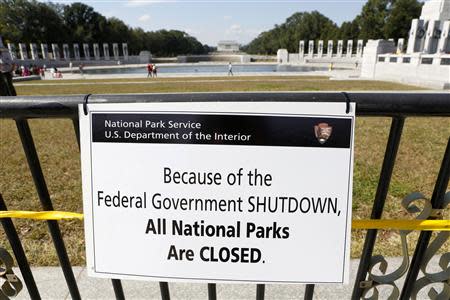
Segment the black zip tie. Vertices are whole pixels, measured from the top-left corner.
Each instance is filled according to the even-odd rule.
[[[83,110],[85,115],[88,115],[88,111],[87,106],[89,98],[92,94],[87,94],[86,96],[85,94],[83,105]]]
[[[350,111],[350,99],[347,93],[346,92],[342,92],[342,93],[344,96],[346,100],[346,113],[347,115]]]

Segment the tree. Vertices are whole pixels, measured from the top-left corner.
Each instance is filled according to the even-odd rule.
[[[359,25],[360,29],[360,33],[359,38],[366,40],[371,39],[381,39],[385,38],[384,28],[389,12],[390,0],[370,0],[363,6],[361,14],[357,17],[357,21]]]
[[[107,30],[107,22],[106,18],[98,13],[91,7],[82,3],[77,2],[64,6],[62,18],[70,32],[71,42],[98,42],[103,40],[106,41],[108,37]]]
[[[411,20],[415,18],[419,18],[421,13],[422,3],[420,3],[416,0],[396,0],[393,4],[391,11],[387,18],[384,28],[385,38],[392,38],[396,39],[401,38],[408,38],[409,32],[411,25]]]

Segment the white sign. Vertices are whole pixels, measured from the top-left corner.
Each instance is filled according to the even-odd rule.
[[[86,116],[80,104],[81,156],[88,274],[95,277],[171,281],[301,283],[347,283],[349,273],[354,117],[354,103],[349,114],[345,113],[345,103],[301,103],[271,102],[241,103],[200,103],[90,104]]]

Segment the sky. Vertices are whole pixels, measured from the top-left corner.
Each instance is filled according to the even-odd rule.
[[[175,29],[184,31],[195,37],[204,44],[215,46],[219,40],[234,40],[242,44],[248,43],[262,32],[273,28],[275,24],[281,24],[290,16],[296,12],[316,10],[328,17],[339,25],[343,22],[353,20],[367,0],[277,0],[264,0],[260,1],[252,0],[112,0],[78,1],[70,1],[55,0],[51,2],[68,4],[75,2],[82,2],[92,7],[106,17],[117,17],[132,27],[140,27],[148,31],[163,29]]]

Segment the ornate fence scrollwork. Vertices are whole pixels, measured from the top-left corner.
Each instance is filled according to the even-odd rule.
[[[433,300],[445,300],[450,299],[450,252],[443,253],[440,258],[438,265],[443,270],[436,273],[428,273],[427,268],[432,258],[450,238],[450,232],[441,230],[429,245],[428,247],[421,265],[421,270],[425,276],[416,281],[412,294],[412,298],[413,300],[417,299],[419,291],[431,284],[439,283],[443,285],[443,289],[440,293],[433,287],[429,287],[428,296]],[[450,192],[447,192],[444,199],[443,210],[435,210],[432,217],[437,218],[442,218],[442,213],[440,213],[450,205]]]
[[[13,297],[17,296],[22,289],[23,285],[21,281],[14,273],[12,269],[14,264],[13,258],[5,249],[0,247],[0,282],[1,286],[0,287],[0,300],[4,300],[11,299],[8,297]]]
[[[408,251],[408,246],[407,237],[413,230],[401,230],[400,233],[402,249],[402,262],[400,266],[389,274],[386,274],[388,267],[388,263],[383,255],[374,255],[371,259],[368,275],[369,280],[360,283],[361,288],[364,288],[362,299],[369,300],[374,300],[379,299],[379,292],[378,288],[382,286],[391,286],[392,290],[387,299],[390,300],[398,299],[400,295],[399,289],[395,283],[395,281],[401,278],[408,270],[410,261]],[[409,214],[418,214],[415,219],[420,220],[425,220],[429,218],[433,211],[431,202],[422,194],[418,192],[415,192],[408,195],[403,199],[401,204]],[[417,201],[423,202],[423,208],[421,208],[414,203]],[[384,275],[379,275],[375,274],[376,266],[378,266],[378,270]],[[370,292],[372,290],[372,294],[369,297]],[[436,247],[439,249],[440,245]]]

